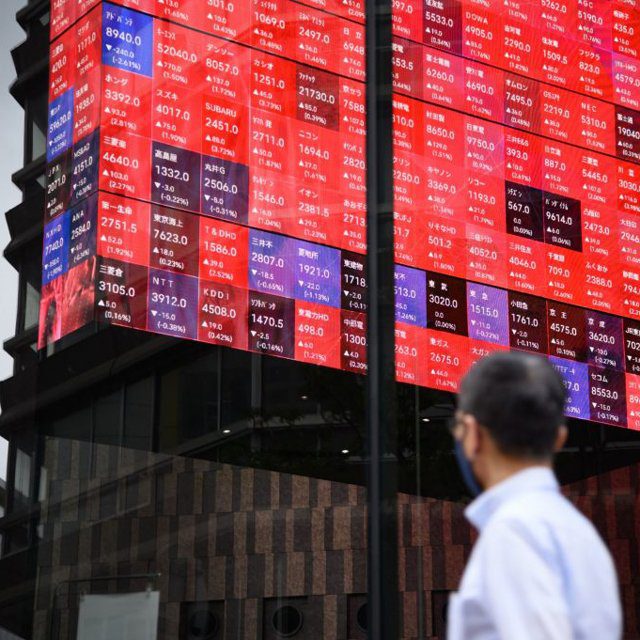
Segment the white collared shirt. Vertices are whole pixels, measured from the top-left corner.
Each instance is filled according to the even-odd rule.
[[[616,573],[609,553],[593,526],[561,493],[552,471],[544,467],[532,467],[514,475],[480,495],[465,511],[466,517],[480,532],[462,579],[459,592],[450,598],[447,640],[618,640],[621,636],[621,612]]]

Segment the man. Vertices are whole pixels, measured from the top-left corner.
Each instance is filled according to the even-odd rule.
[[[566,395],[561,377],[546,359],[514,352],[494,354],[478,362],[462,381],[453,431],[458,459],[463,477],[473,494],[483,491],[466,509],[465,516],[480,532],[457,593],[449,601],[448,640],[527,640],[568,639],[618,640],[621,635],[621,613],[616,575],[609,553],[590,522],[563,497],[552,470],[553,454],[563,446],[567,436],[563,415]]]

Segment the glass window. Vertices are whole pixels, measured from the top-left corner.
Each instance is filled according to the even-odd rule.
[[[31,477],[32,459],[30,455],[17,447],[15,457],[14,482],[14,507],[28,506],[31,493]]]
[[[29,144],[26,161],[30,161],[40,157],[46,152],[46,139],[48,108],[48,97],[46,93],[33,96],[28,99],[26,110],[29,127]]]
[[[115,391],[100,397],[96,400],[94,410],[95,422],[93,440],[99,443],[117,445],[121,444],[122,430],[122,399],[123,394],[121,388]]]
[[[38,324],[39,316],[40,293],[28,280],[25,284],[24,297],[24,308],[23,329],[27,329],[37,325]]]
[[[362,453],[355,442],[362,430],[362,393],[364,378],[342,372],[204,346],[195,351],[183,343],[170,353],[172,366],[157,377],[149,376],[107,392],[94,402],[93,477],[83,478],[82,442],[56,437],[41,438],[40,517],[31,534],[37,541],[38,576],[35,611],[40,620],[49,610],[58,568],[90,567],[86,574],[106,579],[64,589],[56,614],[62,638],[74,638],[80,593],[125,593],[146,588],[133,579],[107,580],[119,574],[159,571],[163,577],[156,583],[161,593],[158,638],[220,638],[231,629],[242,637],[270,639],[327,637],[361,639],[366,623],[366,494]],[[155,407],[166,434],[158,434],[183,454],[153,452],[150,435]]]
[[[53,417],[43,428],[43,433],[63,439],[72,439],[70,438],[89,440],[91,433],[91,411],[89,405],[84,405],[65,414]]]
[[[153,400],[154,378],[148,377],[127,386],[126,391],[123,446],[138,449],[151,449],[152,445],[153,411]]]
[[[222,348],[221,353],[223,374],[220,381],[220,429],[222,430],[248,424],[251,420],[252,412],[252,375],[247,375],[252,369],[252,357],[250,353]]]
[[[46,134],[38,123],[32,120],[31,159],[38,158],[46,152]]]
[[[22,550],[28,547],[29,543],[29,528],[28,521],[17,525],[6,531],[7,541],[7,553],[14,553]]]
[[[162,451],[170,450],[187,441],[220,430],[219,403],[219,349],[212,349],[210,353],[192,363],[171,370],[163,374],[160,379],[159,402],[159,446]]]
[[[38,242],[33,242],[25,249],[20,267],[20,294],[22,298],[20,306],[20,310],[21,316],[18,323],[18,330],[21,331],[37,325],[39,317],[40,292],[41,274],[41,244]]]

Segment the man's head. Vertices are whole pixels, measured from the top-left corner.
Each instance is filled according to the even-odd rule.
[[[515,469],[533,464],[549,464],[555,451],[563,445],[567,429],[563,426],[566,392],[561,376],[546,359],[517,352],[501,352],[492,354],[476,363],[462,381],[458,400],[457,423],[454,435],[461,443],[465,454],[481,484],[486,487],[492,484],[498,467]]]

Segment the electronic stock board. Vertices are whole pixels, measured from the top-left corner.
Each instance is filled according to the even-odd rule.
[[[366,373],[365,9],[362,0],[52,0],[46,200],[39,345],[44,346],[94,320],[362,373]],[[393,0],[393,156],[397,380],[455,392],[462,373],[476,358],[500,348],[546,354],[563,375],[570,395],[566,415],[640,430],[640,3],[631,0]]]

